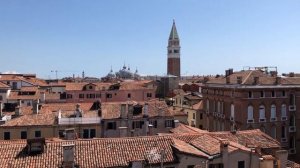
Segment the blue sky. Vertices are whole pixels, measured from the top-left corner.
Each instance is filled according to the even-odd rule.
[[[181,71],[183,75],[221,74],[229,67],[239,71],[245,66],[277,66],[280,73],[293,71],[300,72],[300,0],[294,0],[221,0],[153,0],[149,1],[133,0],[50,0],[0,0],[0,72],[15,71],[22,73],[37,73],[40,78],[55,78],[55,74],[50,70],[58,70],[58,77],[78,75],[84,70],[87,76],[101,77],[109,72],[111,65],[116,72],[125,64],[130,66],[132,70],[138,69],[141,74],[162,75],[166,73],[167,54],[166,47],[173,19],[175,19],[181,42]]]

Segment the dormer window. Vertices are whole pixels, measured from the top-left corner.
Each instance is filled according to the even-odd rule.
[[[44,146],[46,145],[45,138],[38,138],[34,139],[28,139],[27,142],[27,148],[28,154],[39,154],[44,152]]]

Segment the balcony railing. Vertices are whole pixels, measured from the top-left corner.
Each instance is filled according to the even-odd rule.
[[[291,133],[292,132],[296,132],[296,126],[289,126],[289,132]]]
[[[87,118],[77,117],[75,118],[58,118],[58,124],[61,125],[65,125],[80,124],[96,124],[101,122],[101,118],[99,117]]]
[[[289,111],[296,111],[296,105],[289,105]]]

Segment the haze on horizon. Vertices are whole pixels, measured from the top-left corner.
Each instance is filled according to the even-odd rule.
[[[86,1],[76,0],[72,1],[64,0],[42,1],[32,0],[17,0],[13,1],[0,1],[0,72],[15,71],[21,73],[35,73],[42,78],[55,78],[55,73],[50,70],[58,70],[59,77],[80,75],[84,69],[86,76],[102,77],[107,74],[112,66],[114,71],[118,71],[124,64],[129,65],[133,71],[137,68],[141,74],[156,75],[162,75],[166,73],[167,68],[167,43],[173,19],[175,20],[181,43],[181,75],[197,75],[224,74],[224,69],[231,68],[241,70],[245,66],[278,66],[279,73],[292,72],[300,72],[299,60],[300,52],[300,1],[296,0],[281,1],[277,0],[271,0],[261,1],[257,0],[249,1],[230,0],[222,1],[213,0],[207,1],[190,0],[183,2],[179,0],[170,1],[166,0],[140,1],[136,0],[126,1],[98,1],[94,0]]]

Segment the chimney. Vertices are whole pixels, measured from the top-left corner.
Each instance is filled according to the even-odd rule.
[[[226,84],[230,84],[230,77],[228,75],[226,78]]]
[[[203,82],[203,83],[207,83],[209,81],[209,77],[204,77]]]
[[[3,113],[2,115],[3,111],[2,112],[3,109],[3,105],[1,101],[0,102],[0,121],[2,119]]]
[[[82,117],[82,113],[83,113],[80,107],[80,104],[76,104],[75,116],[78,117]]]
[[[180,123],[179,120],[174,120],[174,126],[175,128],[179,126]]]
[[[272,77],[276,77],[277,75],[277,71],[270,71],[270,73]]]
[[[21,106],[17,106],[15,109],[15,116],[20,116],[22,113]]]
[[[259,77],[254,77],[254,85],[258,85],[259,83]]]
[[[121,104],[121,105],[120,108],[121,106],[120,112],[121,110],[121,118],[124,119],[126,118],[126,104]]]
[[[72,140],[77,139],[77,136],[74,128],[67,128],[69,129],[65,129],[65,139],[68,140]]]
[[[278,160],[279,165],[280,163],[279,167],[282,168],[287,166],[285,165],[287,161],[288,157],[288,151],[286,150],[277,150],[275,154],[275,155]]]
[[[279,85],[281,84],[281,77],[276,77],[276,84]]]
[[[46,97],[46,95],[44,91],[42,94],[42,103],[45,103]]]
[[[74,165],[74,161],[75,145],[73,144],[65,144],[67,145],[62,145],[63,149],[63,160],[62,167],[65,168],[74,168],[75,164]]]
[[[39,112],[39,101],[37,100],[35,101],[34,101],[32,105],[33,105],[33,114],[38,114]]]
[[[129,135],[127,133],[128,127],[122,126],[124,127],[119,127],[119,133],[120,137],[126,137]]]
[[[295,76],[294,72],[290,72],[289,75],[289,77],[294,77]]]
[[[229,161],[228,155],[229,151],[228,147],[229,149],[228,145],[229,147],[229,141],[225,139],[221,139],[220,142],[220,151],[221,153],[224,166],[224,168],[229,168],[229,163],[228,159]]]
[[[158,112],[159,116],[165,116],[163,108],[158,108]]]
[[[233,69],[231,68],[227,70],[225,70],[225,77],[230,76],[232,73],[233,75]]]
[[[238,84],[242,84],[242,76],[237,76],[237,82]]]
[[[144,118],[148,118],[149,114],[148,113],[148,103],[145,103],[144,108]]]

